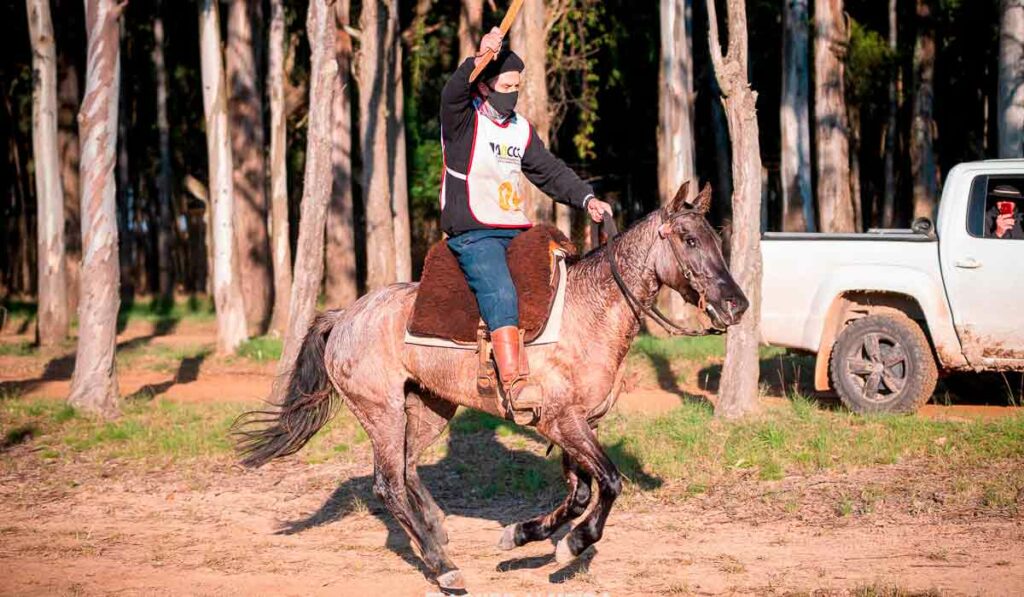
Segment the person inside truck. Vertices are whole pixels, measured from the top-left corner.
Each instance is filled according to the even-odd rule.
[[[989,238],[1012,239],[1024,239],[1024,196],[1014,187],[1010,185],[998,185],[989,192],[989,208],[986,212],[986,230]]]

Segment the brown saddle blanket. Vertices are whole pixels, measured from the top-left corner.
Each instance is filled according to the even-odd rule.
[[[408,326],[409,333],[414,336],[439,338],[462,343],[476,343],[480,316],[477,303],[454,254],[443,240],[432,246],[426,257],[417,296]],[[569,255],[575,255],[575,247],[558,228],[546,225],[536,225],[514,238],[508,246],[507,260],[519,302],[520,327],[524,329],[525,342],[530,342],[544,330],[557,289],[557,276],[552,275],[555,264],[554,251],[561,248]]]

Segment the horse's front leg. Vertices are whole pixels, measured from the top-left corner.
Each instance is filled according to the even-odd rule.
[[[585,512],[591,500],[591,476],[563,451],[562,459],[563,471],[568,487],[567,496],[557,508],[548,514],[506,526],[498,545],[503,551],[524,545],[530,542],[547,539],[560,528]]]
[[[605,523],[615,500],[621,492],[622,486],[620,473],[600,445],[594,432],[587,422],[585,410],[580,407],[572,407],[567,409],[547,425],[545,430],[550,438],[561,447],[566,455],[578,464],[580,468],[593,478],[598,488],[597,503],[590,513],[559,542],[556,548],[556,560],[561,563],[570,561],[602,538]]]

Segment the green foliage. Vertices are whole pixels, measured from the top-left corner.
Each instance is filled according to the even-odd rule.
[[[132,321],[151,322],[155,323],[166,322],[176,323],[184,320],[195,321],[212,321],[216,318],[213,302],[210,298],[192,295],[184,301],[166,301],[158,299],[150,299],[138,300],[128,303],[123,303],[118,314],[118,325],[120,329]]]
[[[36,350],[32,343],[25,341],[10,343],[5,342],[0,344],[0,356],[29,356],[35,353]]]
[[[845,61],[848,82],[847,93],[852,101],[858,104],[873,102],[878,106],[885,104],[887,99],[889,79],[895,74],[897,56],[879,32],[867,28],[855,19],[850,18],[849,46]]]
[[[269,336],[263,336],[252,338],[244,342],[238,347],[237,352],[238,356],[262,362],[269,361],[275,361],[280,359],[283,347],[283,343],[280,338]]]

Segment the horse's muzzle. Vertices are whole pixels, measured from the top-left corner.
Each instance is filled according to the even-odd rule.
[[[716,328],[723,330],[739,323],[743,315],[749,307],[749,301],[741,292],[724,296],[717,304],[708,303],[706,310]]]

